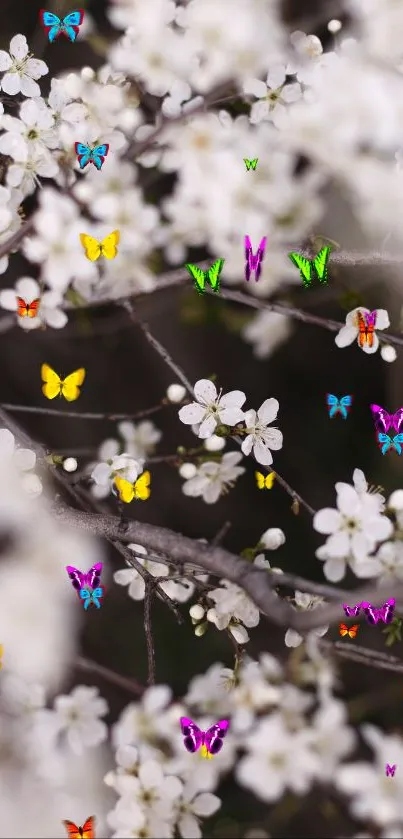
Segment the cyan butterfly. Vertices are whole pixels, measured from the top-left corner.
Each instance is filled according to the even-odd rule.
[[[84,18],[84,10],[80,9],[69,13],[62,21],[55,13],[42,9],[39,11],[40,23],[45,29],[47,33],[50,44],[62,34],[73,42],[76,40],[79,30]]]
[[[314,259],[310,260],[295,251],[288,254],[291,261],[299,268],[301,278],[305,287],[310,287],[313,278],[316,274],[321,284],[327,283],[328,272],[327,269],[327,263],[331,249],[330,245],[322,248]]]
[[[75,152],[77,156],[80,169],[84,169],[88,164],[92,163],[97,169],[99,171],[102,167],[109,150],[109,144],[104,144],[92,147],[76,141],[75,146]]]
[[[402,454],[403,437],[402,433],[395,435],[392,439],[387,433],[377,433],[377,439],[381,449],[381,452],[384,456],[388,450],[391,449],[396,451],[398,455]]]
[[[327,393],[326,396],[326,401],[329,412],[329,418],[334,418],[338,413],[345,419],[347,420],[348,412],[352,404],[353,399],[352,395],[347,395],[338,399],[335,395]]]

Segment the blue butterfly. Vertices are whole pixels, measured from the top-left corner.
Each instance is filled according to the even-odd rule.
[[[339,412],[343,418],[347,420],[348,411],[352,404],[353,398],[351,395],[347,395],[338,399],[335,395],[327,393],[326,396],[326,401],[329,411],[329,418],[334,418]]]
[[[102,587],[98,587],[94,589],[80,589],[80,597],[84,602],[84,609],[87,610],[92,601],[98,609],[102,606],[99,600],[103,595],[103,591]]]
[[[99,172],[101,169],[109,150],[109,144],[103,144],[93,148],[77,141],[75,144],[75,152],[77,155],[80,169],[84,169],[89,163],[93,163]]]
[[[384,433],[378,433],[377,438],[379,443],[382,444],[381,449],[381,453],[384,455],[392,446],[400,456],[402,453],[403,435],[402,433],[395,436],[393,439],[388,435]]]
[[[84,10],[80,9],[69,13],[62,21],[58,16],[52,12],[41,9],[39,13],[40,17],[40,21],[47,33],[50,44],[62,34],[73,42],[76,40],[79,30],[84,18]]]

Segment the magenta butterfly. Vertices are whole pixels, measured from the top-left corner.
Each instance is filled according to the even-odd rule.
[[[346,604],[343,604],[343,608],[347,617],[354,617],[358,616],[362,604],[360,603],[354,606],[350,607]]]
[[[374,607],[368,602],[364,602],[361,604],[367,620],[371,625],[376,625],[380,619],[386,624],[388,624],[392,622],[394,614],[395,602],[395,598],[391,598],[385,602],[382,607],[378,608]]]
[[[223,743],[223,739],[226,735],[229,727],[229,720],[220,720],[212,726],[206,731],[201,730],[191,719],[181,716],[180,721],[182,733],[184,737],[184,744],[186,749],[190,752],[195,753],[201,746],[201,752],[202,756],[210,759],[221,750]]]
[[[72,566],[66,566],[66,569],[74,588],[83,602],[84,608],[87,609],[92,601],[98,609],[101,605],[100,600],[103,595],[103,590],[100,586],[100,580],[103,564],[100,562],[93,565],[86,574]]]
[[[385,770],[386,768],[386,776],[390,776],[394,777],[396,769],[396,764],[392,765],[386,764]]]
[[[264,256],[267,237],[264,237],[259,244],[256,254],[253,253],[251,242],[249,236],[245,236],[245,278],[248,282],[253,270],[255,273],[255,281],[258,281],[261,273],[262,263]]]
[[[400,407],[394,414],[390,414],[383,408],[375,404],[371,404],[370,407],[375,423],[377,430],[388,432],[391,427],[398,433],[403,422],[403,407]]]

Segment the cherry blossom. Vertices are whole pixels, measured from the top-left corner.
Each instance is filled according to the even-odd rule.
[[[253,454],[258,463],[265,465],[271,465],[273,458],[270,450],[272,449],[276,451],[281,449],[283,441],[283,434],[276,428],[268,428],[268,425],[276,419],[279,408],[279,401],[273,398],[265,400],[257,411],[251,410],[247,411],[244,418],[247,435],[242,443],[242,450],[245,455],[249,455],[253,449]]]
[[[334,341],[338,347],[343,348],[349,345],[356,339],[358,344],[359,328],[357,313],[369,315],[371,310],[361,307],[357,308],[349,312],[346,317],[346,325],[338,333]],[[383,309],[376,310],[376,318],[375,325],[377,330],[384,330],[390,326],[389,316],[387,311]],[[374,330],[372,345],[365,341],[362,347],[363,351],[368,354],[372,354],[376,352],[379,346],[379,339]]]
[[[48,66],[41,60],[32,58],[29,53],[27,41],[24,35],[18,34],[13,37],[10,42],[10,54],[0,49],[0,71],[5,72],[1,80],[0,85],[3,91],[9,95],[15,95],[21,92],[24,96],[31,97],[40,97],[40,88],[35,80],[48,73]]]
[[[207,379],[201,379],[194,385],[194,393],[197,401],[181,408],[179,412],[179,418],[185,424],[201,424],[198,433],[199,438],[204,439],[211,437],[218,423],[234,426],[243,420],[244,414],[241,409],[246,399],[246,395],[242,391],[236,390],[223,395],[218,394],[214,383]]]

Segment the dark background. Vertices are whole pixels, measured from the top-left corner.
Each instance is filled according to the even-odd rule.
[[[335,481],[351,482],[354,467],[362,468],[370,484],[383,484],[387,495],[401,484],[401,462],[391,454],[383,459],[375,444],[369,402],[375,402],[395,411],[402,400],[396,372],[379,357],[359,352],[355,343],[342,351],[334,345],[334,332],[295,322],[292,337],[267,360],[255,360],[251,347],[223,323],[244,310],[218,299],[197,298],[192,291],[166,289],[136,303],[140,315],[193,382],[214,373],[224,392],[237,388],[247,393],[246,408],[257,407],[271,395],[281,402],[278,423],[284,435],[284,448],[275,455],[275,468],[316,509],[335,505]],[[158,403],[174,377],[118,306],[71,314],[65,330],[40,330],[26,334],[18,326],[0,336],[1,359],[0,402],[44,406],[39,371],[44,360],[62,374],[83,365],[87,370],[87,378],[76,410],[131,413]],[[287,543],[276,553],[267,553],[272,564],[316,581],[323,581],[322,565],[313,554],[324,538],[314,532],[310,516],[302,509],[296,518],[290,508],[291,500],[276,483],[270,493],[255,490],[253,461],[245,458],[246,473],[215,506],[183,496],[178,471],[165,463],[154,467],[152,496],[147,504],[135,506],[134,517],[195,537],[213,538],[225,520],[233,522],[224,545],[235,553],[255,544],[267,527],[282,527]],[[341,803],[324,789],[301,802],[290,795],[269,809],[228,780],[219,791],[224,803],[218,817],[210,823],[210,836],[241,836],[249,826],[263,824],[272,836],[329,836],[354,829]],[[145,684],[148,674],[143,622],[143,604],[128,599],[126,588],[110,584],[102,611],[87,627],[81,641],[84,656]],[[155,601],[152,608],[158,682],[170,684],[178,697],[183,694],[192,675],[204,672],[216,659],[231,667],[234,653],[226,635],[210,629],[204,639],[195,638],[189,627],[179,628],[171,612]],[[38,22],[38,10],[44,4],[28,0],[2,0],[1,49],[7,49],[10,38],[18,32],[24,33],[33,52],[47,62],[51,73],[39,82],[46,95],[50,76],[87,65],[97,68],[104,60],[85,40],[72,45],[61,39],[56,48],[47,44]],[[331,267],[331,284],[327,289],[295,290],[281,298],[288,303],[343,322],[350,305],[345,306],[345,290],[365,294],[365,306],[388,308],[396,332],[399,309],[391,310],[385,288],[388,278],[374,270],[345,271]],[[353,721],[371,720],[390,729],[400,724],[401,686],[385,672],[380,686],[376,671],[343,664],[343,685],[338,694],[349,701]],[[114,423],[18,414],[16,418],[30,435],[53,451],[97,448],[106,437],[117,436]],[[363,245],[362,235],[349,227],[343,198],[329,189],[329,212],[318,232],[338,240],[344,249]],[[171,405],[152,418],[164,434],[156,454],[174,453],[179,442],[193,447],[196,438],[177,419],[177,408]],[[262,620],[247,648],[253,658],[263,649],[285,659],[284,632]],[[323,397],[326,392],[355,395],[349,421],[329,421]],[[12,256],[8,272],[0,277],[0,288],[11,287],[21,275],[37,276],[36,270],[19,255]],[[81,1],[81,6],[93,16],[101,34],[109,40],[117,36],[105,17],[106,3]],[[121,690],[101,681],[97,682],[111,709],[111,723],[130,698]],[[328,37],[324,23],[330,18],[319,4],[304,3],[303,14],[318,19],[317,33],[325,44]],[[299,4],[285,3],[283,12],[291,30],[302,28]],[[362,624],[359,632],[361,644],[382,645],[381,636]],[[72,672],[64,688],[87,681],[84,673]],[[152,199],[158,202],[168,188],[166,179],[153,190]],[[112,572],[123,566],[119,554],[109,553]],[[185,315],[190,310],[199,307],[197,322]],[[57,4],[48,7],[61,14],[70,10]],[[35,205],[35,197],[25,203],[27,216]],[[180,607],[188,622],[189,602]],[[351,576],[340,585],[357,585]]]

